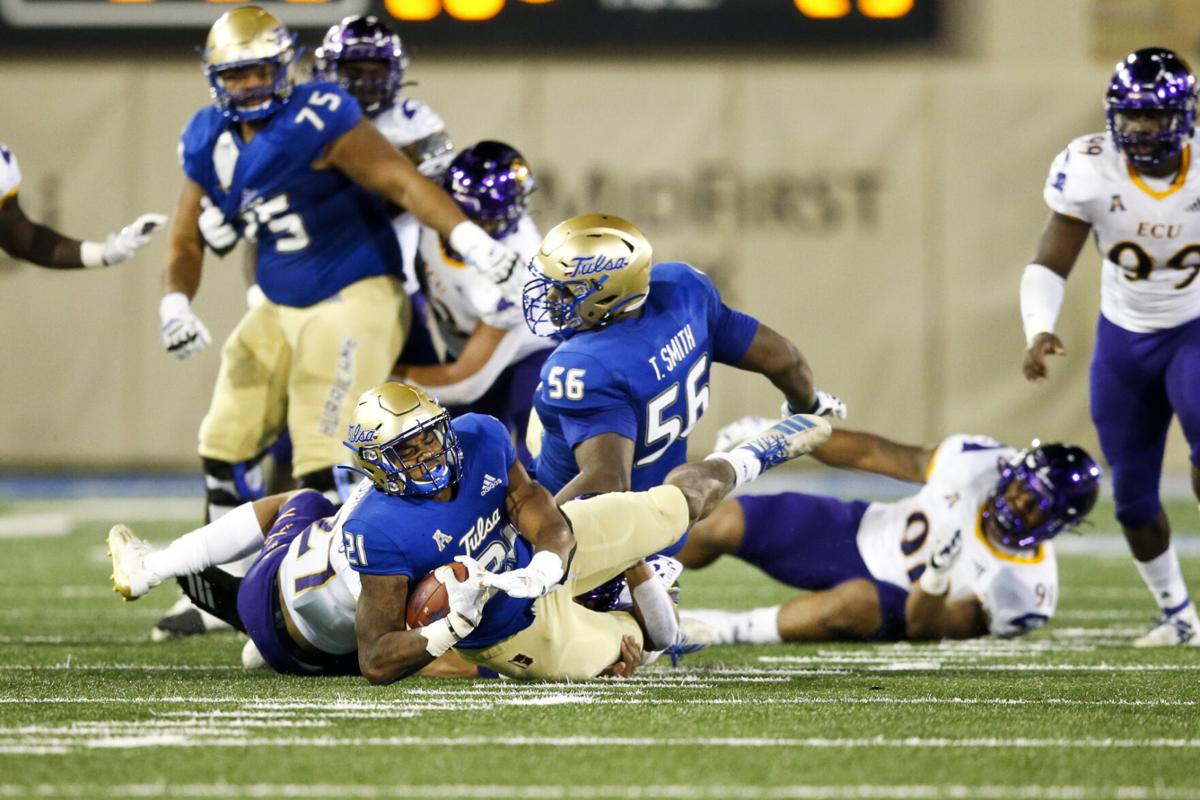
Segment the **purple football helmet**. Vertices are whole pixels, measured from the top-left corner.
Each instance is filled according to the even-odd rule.
[[[523,156],[509,145],[495,141],[483,141],[462,151],[451,163],[444,177],[446,189],[465,214],[495,238],[500,238],[514,231],[528,206],[529,197],[537,186],[533,174]]]
[[[1035,444],[1009,460],[1000,460],[1000,480],[990,493],[983,512],[984,518],[993,520],[999,531],[999,541],[1007,547],[1024,548],[1052,538],[1066,528],[1077,525],[1090,511],[1098,498],[1101,469],[1087,452],[1076,446],[1060,444]],[[1037,525],[1030,526],[1006,498],[1006,491],[1015,482],[1035,498],[1043,517]]]
[[[347,16],[327,31],[322,43],[314,52],[314,75],[319,80],[336,83],[357,99],[367,116],[375,116],[392,106],[403,84],[404,73],[409,64],[409,57],[398,36],[375,16]],[[353,66],[354,62],[376,62],[380,67],[369,72]]]
[[[1196,78],[1187,64],[1174,51],[1156,47],[1135,51],[1117,64],[1105,96],[1107,125],[1116,146],[1133,165],[1143,167],[1154,166],[1180,153],[1186,140],[1193,135],[1196,106]]]

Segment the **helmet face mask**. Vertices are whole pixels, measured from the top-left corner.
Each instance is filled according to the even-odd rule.
[[[320,80],[336,83],[357,99],[367,116],[375,116],[393,106],[401,90],[409,59],[399,36],[374,16],[349,16],[330,28],[314,54],[314,75]]]
[[[1093,507],[1098,496],[1101,471],[1094,461],[1082,448],[1059,444],[1041,445],[1035,442],[1033,446],[1019,453],[1009,461],[1001,460],[998,466],[1001,478],[990,493],[984,508],[984,519],[993,523],[999,543],[1012,548],[1028,548],[1040,542],[1051,539],[1063,530],[1079,524]]]
[[[381,492],[396,496],[428,496],[435,495],[455,485],[461,474],[463,455],[447,411],[421,390],[401,383],[388,383],[362,394],[345,444],[353,453],[353,468],[367,476]]]
[[[571,218],[561,223],[548,233],[530,267],[531,279],[523,288],[523,308],[527,324],[536,335],[568,337],[580,331],[597,329],[606,326],[625,313],[640,308],[649,293],[652,248],[642,233],[628,221],[610,215],[588,214]]]
[[[536,187],[536,180],[526,160],[515,148],[499,141],[482,141],[460,152],[452,161],[446,171],[443,181],[447,191],[466,215],[494,238],[501,238],[513,232],[527,211],[530,197]]]
[[[236,121],[255,121],[269,118],[290,95],[294,85],[295,36],[272,15],[255,6],[244,6],[230,11],[220,17],[211,28],[202,54],[205,72],[213,98],[226,117]]]
[[[1187,64],[1175,52],[1162,48],[1147,48],[1133,52],[1117,65],[1109,84],[1105,99],[1107,126],[1115,144],[1129,162],[1138,167],[1153,167],[1177,156],[1193,133],[1196,108],[1196,79]]]

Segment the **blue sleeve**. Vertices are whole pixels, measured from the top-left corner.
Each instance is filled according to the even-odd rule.
[[[586,440],[605,433],[616,433],[637,443],[637,420],[624,379],[614,373],[599,360],[587,355],[560,348],[547,360],[542,372],[541,400],[559,416],[564,437],[571,449]]]
[[[707,291],[707,305],[710,339],[713,343],[713,356],[716,362],[735,365],[745,354],[759,329],[759,322],[756,318],[731,308],[724,304],[717,289],[708,276],[693,270]]]
[[[488,436],[487,446],[495,446],[501,450],[506,468],[511,466],[516,459],[516,453],[511,434],[503,423],[495,417],[485,414],[476,413],[469,416],[477,419],[481,428]]]
[[[208,146],[211,135],[211,122],[209,109],[205,108],[196,113],[182,132],[179,147],[179,155],[182,168],[188,178],[198,184],[208,193],[211,185],[213,168],[211,153]]]
[[[347,548],[351,552],[357,553],[358,557],[350,560],[352,566],[357,572],[374,575],[405,575],[412,581],[421,576],[415,576],[407,553],[394,538],[386,533],[384,527],[373,523],[369,515],[351,517],[342,525],[343,535],[347,541],[358,542],[361,535],[361,547]]]
[[[362,116],[361,108],[355,99],[337,85],[330,83],[310,83],[296,88],[297,98],[286,112],[291,115],[289,133],[289,149],[312,154],[314,158],[330,144],[355,126]]]

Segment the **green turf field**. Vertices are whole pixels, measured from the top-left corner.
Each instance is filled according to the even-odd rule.
[[[710,649],[675,668],[655,665],[629,680],[525,685],[507,681],[415,681],[379,689],[357,679],[293,679],[239,668],[240,638],[231,634],[155,645],[146,636],[158,613],[175,599],[171,589],[130,605],[110,592],[103,540],[109,524],[97,518],[35,539],[6,532],[0,576],[0,791],[2,797],[810,798],[1200,798],[1200,651],[1134,651],[1127,641],[1148,629],[1153,608],[1127,555],[1060,555],[1063,592],[1053,625],[1023,640],[928,645],[790,646]],[[684,577],[684,604],[750,606],[783,600],[789,592],[733,562]],[[146,538],[163,541],[186,523],[138,524]],[[1196,529],[1194,504],[1172,509],[1180,527]],[[1200,557],[1183,564],[1200,589]],[[1101,509],[1096,529],[1111,530],[1109,511]]]

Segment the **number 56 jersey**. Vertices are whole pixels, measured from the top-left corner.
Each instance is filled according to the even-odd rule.
[[[1141,175],[1127,163],[1107,133],[1076,138],[1053,161],[1044,190],[1044,199],[1052,211],[1090,223],[1102,258],[1101,311],[1108,320],[1130,332],[1141,333],[1173,328],[1200,316],[1200,168],[1192,169],[1193,152],[1190,143],[1183,148],[1179,172],[1173,177],[1158,180]]]
[[[272,303],[305,308],[328,298],[354,282],[402,269],[400,252],[383,199],[366,190],[335,168],[315,168],[335,141],[359,123],[362,115],[356,100],[333,83],[300,84],[248,143],[242,139],[237,126],[212,105],[198,111],[182,134],[180,155],[185,175],[197,184],[245,239],[257,242],[256,281]]]
[[[993,543],[984,535],[981,515],[988,495],[999,479],[998,458],[1009,459],[1017,452],[985,436],[955,435],[939,444],[924,487],[915,495],[890,503],[870,503],[859,524],[857,536],[858,550],[873,577],[910,591],[927,566],[931,536],[940,529],[961,529],[964,548],[951,574],[950,599],[977,596],[987,614],[990,631],[997,636],[1012,637],[1041,626],[1055,613],[1059,583],[1053,544],[1045,541],[1033,549],[1009,550]]]

